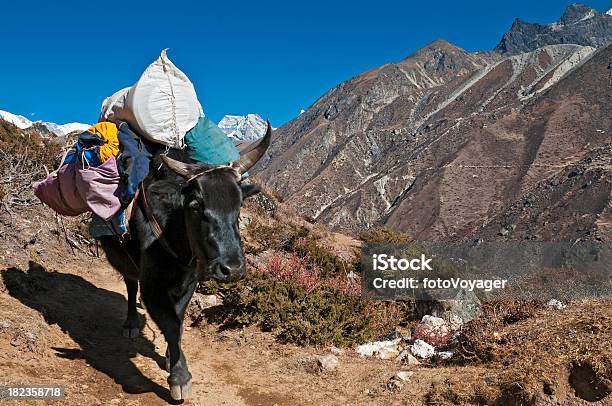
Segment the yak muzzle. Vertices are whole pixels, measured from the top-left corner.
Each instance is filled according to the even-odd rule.
[[[215,261],[210,264],[205,271],[205,275],[200,275],[205,279],[212,279],[224,283],[235,282],[244,278],[246,274],[246,269],[244,260],[240,259],[232,259],[234,260],[220,261]]]

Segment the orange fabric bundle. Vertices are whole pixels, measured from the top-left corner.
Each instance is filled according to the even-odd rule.
[[[118,130],[116,124],[109,122],[99,122],[87,130],[90,133],[95,134],[106,141],[106,144],[100,146],[99,151],[101,161],[103,162],[107,161],[111,156],[116,158],[119,152]]]

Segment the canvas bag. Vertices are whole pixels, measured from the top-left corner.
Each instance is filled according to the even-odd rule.
[[[151,141],[172,147],[182,149],[184,145],[184,138],[186,133],[195,126],[199,118],[203,114],[193,85],[186,75],[175,66],[168,58],[166,54],[167,50],[163,50],[159,58],[146,69],[138,81],[132,86],[121,90],[104,100],[100,117],[100,121],[111,121],[117,124],[121,121],[125,121],[138,133]]]
[[[59,169],[50,174],[47,178],[40,182],[34,182],[33,187],[34,194],[44,203],[61,215],[74,216],[90,211],[106,220],[113,216],[119,209],[121,205],[116,193],[119,182],[119,175],[115,158],[111,157],[97,167],[82,165],[80,161],[65,165],[61,165]]]

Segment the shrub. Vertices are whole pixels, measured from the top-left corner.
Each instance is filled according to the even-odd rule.
[[[317,268],[323,277],[330,277],[338,275],[345,275],[357,268],[357,263],[358,259],[352,262],[347,261],[342,259],[327,247],[320,245],[315,237],[311,235],[304,237],[297,236],[290,241],[289,249],[305,259],[310,266]]]
[[[45,167],[50,171],[54,168],[60,149],[59,145],[44,139],[35,133],[23,132],[10,123],[0,120],[0,202],[6,210],[10,210],[11,206],[19,205],[24,206],[35,202],[31,188],[32,182],[43,178],[46,174]]]
[[[227,292],[224,299],[224,307],[227,312],[225,323],[242,325],[257,324],[263,329],[276,332],[278,339],[284,342],[291,342],[301,345],[331,345],[346,346],[371,340],[375,335],[373,318],[366,311],[366,303],[355,296],[344,294],[334,287],[323,285],[316,286],[310,291],[294,283],[279,280],[269,275],[254,273],[247,278],[246,282]]]
[[[544,308],[544,304],[540,301],[514,300],[502,300],[498,301],[487,302],[483,304],[483,314],[477,318],[464,325],[458,338],[458,352],[459,358],[464,362],[473,362],[477,363],[495,361],[496,359],[495,348],[497,341],[496,333],[504,327],[535,316],[538,312]]]

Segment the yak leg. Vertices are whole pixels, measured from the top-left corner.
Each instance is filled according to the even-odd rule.
[[[140,324],[139,317],[136,304],[138,288],[138,281],[130,279],[124,278],[127,290],[128,296],[128,307],[127,316],[125,321],[123,325],[123,336],[129,338],[135,338],[139,336],[140,332]]]
[[[175,304],[175,310],[178,317],[181,322],[181,326],[180,337],[182,338],[183,331],[183,327],[184,315],[187,307],[197,287],[197,282],[194,277],[193,279],[188,279],[185,289],[181,289],[181,294],[177,295],[170,295],[173,297]],[[170,346],[168,345],[165,356],[166,358],[166,363],[165,368],[167,372],[171,372],[171,367],[170,354],[169,350]]]
[[[141,282],[142,298],[152,319],[160,329],[168,344],[169,366],[170,375],[167,380],[169,385],[172,398],[176,400],[187,399],[191,393],[191,375],[188,369],[186,360],[180,345],[182,333],[182,319],[177,312],[181,305],[188,303],[195,288],[195,282],[192,290],[190,284],[182,288],[177,287],[170,290],[162,283],[146,279]]]
[[[122,244],[117,238],[109,236],[104,236],[99,239],[103,249],[110,264],[122,275],[127,288],[128,300],[128,308],[126,320],[123,325],[123,329],[122,333],[124,337],[133,338],[139,336],[141,323],[136,307],[136,300],[138,289],[138,284],[139,270],[134,261],[139,261],[134,256],[136,255],[133,249]]]

